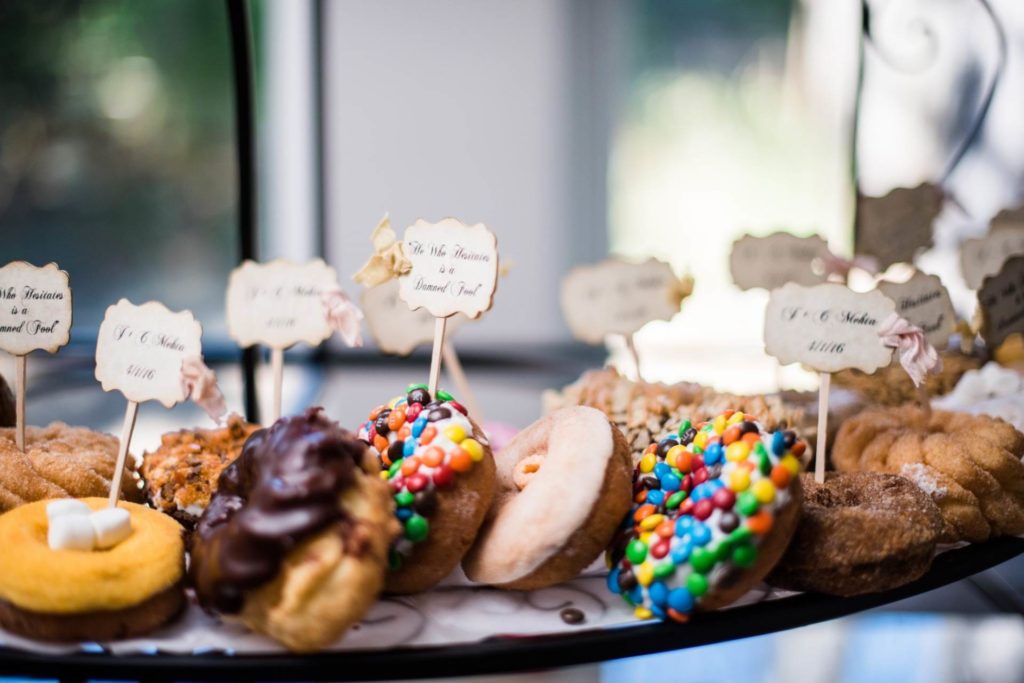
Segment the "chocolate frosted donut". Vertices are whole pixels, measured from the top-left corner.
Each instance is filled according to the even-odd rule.
[[[293,650],[308,651],[328,645],[366,612],[381,588],[386,562],[387,548],[398,529],[391,516],[388,490],[377,474],[374,459],[364,444],[323,415],[320,408],[310,408],[305,414],[281,419],[268,429],[256,431],[246,442],[239,458],[221,474],[217,491],[200,520],[192,539],[190,577],[203,608],[238,617],[253,629],[268,634]]]
[[[804,494],[803,513],[794,538],[785,554],[766,579],[769,584],[788,589],[848,596],[889,590],[919,578],[930,566],[943,525],[942,515],[929,496],[908,480],[897,475],[864,472],[860,473],[829,473],[824,484],[817,484],[811,475],[801,475]]]
[[[14,427],[16,423],[16,408],[14,396],[4,377],[0,374],[0,427]]]

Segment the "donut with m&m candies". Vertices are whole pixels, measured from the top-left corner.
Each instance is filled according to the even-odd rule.
[[[448,575],[460,562],[472,544],[492,502],[496,486],[496,468],[488,440],[481,429],[469,418],[467,409],[442,389],[433,398],[424,384],[412,384],[407,389],[406,394],[374,409],[357,433],[375,452],[381,467],[381,475],[391,488],[395,505],[395,513],[403,532],[391,548],[385,590],[392,593],[415,593],[429,589]]]
[[[694,425],[685,420],[678,431],[651,445],[645,452],[634,474],[634,505],[609,553],[608,589],[622,596],[640,618],[656,617],[684,623],[693,611],[709,611],[732,603],[760,581],[777,562],[788,545],[798,524],[801,496],[798,476],[806,444],[791,431],[768,432],[752,418],[740,412],[725,411],[711,420]]]

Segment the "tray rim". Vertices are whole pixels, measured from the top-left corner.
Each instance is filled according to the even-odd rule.
[[[473,643],[316,653],[308,655],[277,654],[257,655],[131,654],[79,653],[60,655],[36,653],[0,646],[0,675],[44,676],[66,680],[95,678],[122,680],[355,681],[431,678],[523,672],[580,665],[689,648],[778,632],[854,614],[946,586],[1024,554],[1024,538],[1006,537],[947,551],[937,556],[929,572],[915,582],[881,593],[846,598],[807,593],[704,614],[688,625],[655,622],[632,626],[615,626],[544,635],[496,637]]]

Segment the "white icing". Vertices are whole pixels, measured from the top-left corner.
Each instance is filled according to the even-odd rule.
[[[900,475],[912,481],[916,486],[935,499],[940,499],[944,497],[948,494],[947,488],[938,483],[931,468],[922,463],[907,463],[902,465]]]
[[[1004,419],[1018,429],[1024,431],[1024,376],[1014,370],[1005,368],[994,362],[990,362],[977,370],[971,370],[964,374],[952,392],[931,402],[933,406],[940,409],[973,414],[980,414]]]
[[[516,436],[495,458],[499,493],[492,508],[492,516],[481,531],[466,563],[467,574],[475,581],[496,584],[507,583],[528,575],[566,546],[571,535],[585,524],[598,500],[609,462],[614,453],[614,441],[607,417],[595,408],[573,407],[560,410],[543,418]],[[543,461],[521,492],[516,484],[518,463],[538,455]]]

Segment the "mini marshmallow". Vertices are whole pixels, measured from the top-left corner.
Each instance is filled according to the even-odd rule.
[[[107,549],[115,546],[127,538],[131,533],[130,513],[124,508],[105,508],[90,514],[89,519],[95,532],[95,548],[100,549]]]
[[[58,499],[47,504],[46,511],[48,520],[52,522],[56,518],[64,516],[73,515],[86,516],[92,513],[91,508],[82,501],[74,499]]]
[[[89,515],[73,514],[62,515],[51,520],[48,527],[47,540],[49,547],[54,550],[69,550],[90,551],[94,548],[95,538],[95,532]]]

